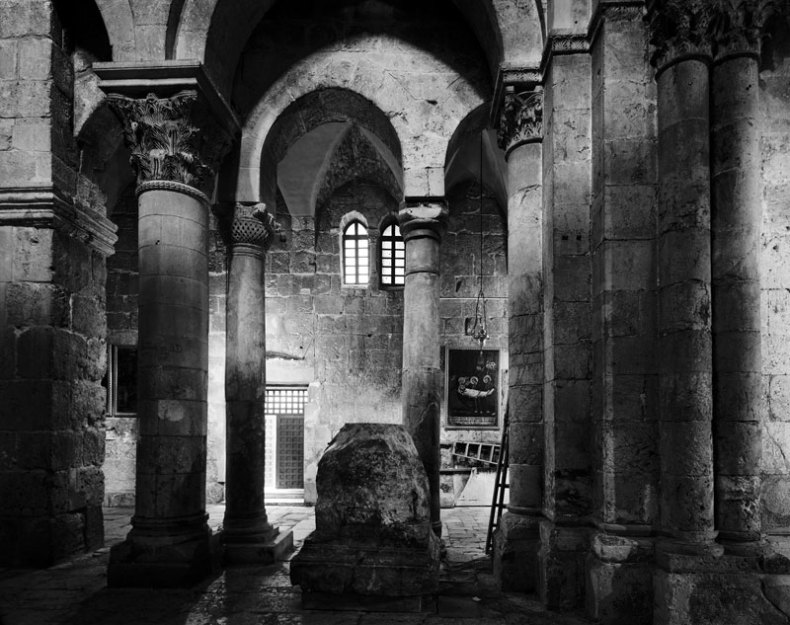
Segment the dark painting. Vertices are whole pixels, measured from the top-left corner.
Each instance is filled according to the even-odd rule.
[[[500,387],[500,357],[499,350],[472,350],[448,349],[447,364],[448,377],[447,382],[448,425],[459,427],[496,427],[498,423]]]

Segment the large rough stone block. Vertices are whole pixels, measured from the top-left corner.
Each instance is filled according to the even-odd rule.
[[[401,425],[357,423],[344,425],[319,462],[317,478],[316,531],[309,536],[291,564],[291,582],[301,586],[303,592],[388,597],[407,597],[431,594],[438,589],[439,541],[431,530],[427,477],[411,437]]]

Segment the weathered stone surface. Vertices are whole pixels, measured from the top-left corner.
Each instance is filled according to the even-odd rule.
[[[431,530],[428,485],[424,470],[410,436],[402,426],[362,423],[346,425],[335,438],[319,463],[317,479],[316,530],[306,540],[302,549],[291,561],[291,583],[301,585],[303,592],[355,593],[364,595],[403,596],[429,594],[436,590],[438,581],[438,540]]]

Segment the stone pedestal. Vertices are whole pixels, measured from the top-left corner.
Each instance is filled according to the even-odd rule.
[[[587,614],[598,622],[614,625],[653,625],[653,603],[652,599],[654,543],[647,530],[644,536],[625,536],[602,532],[593,534],[586,564],[585,602]]]
[[[339,609],[355,605],[368,609],[401,610],[419,609],[422,604],[421,598],[438,590],[439,542],[431,528],[428,483],[423,466],[411,437],[403,426],[364,423],[345,425],[333,440],[319,463],[317,477],[316,530],[306,539],[301,551],[291,560],[291,582],[302,587],[304,607],[313,605],[317,597]]]
[[[139,188],[139,322],[138,401],[139,435],[137,458],[135,513],[127,540],[112,549],[108,573],[109,586],[177,586],[190,584],[205,576],[211,570],[210,535],[205,508],[205,477],[207,410],[206,400],[208,360],[208,217],[207,198],[194,188],[172,181],[144,182]]]
[[[402,385],[403,407],[403,422],[412,437],[427,474],[430,490],[431,523],[435,534],[441,535],[440,504],[440,434],[442,375],[440,367],[441,348],[440,340],[439,293],[439,246],[448,211],[441,201],[412,201],[399,213],[398,218],[405,245],[404,319]]]
[[[226,505],[221,538],[224,560],[229,563],[269,563],[281,558],[293,545],[292,532],[282,534],[268,522],[264,499],[265,449],[265,324],[264,247],[273,227],[273,221],[263,204],[247,205],[238,203],[235,207],[230,226],[230,243],[231,252],[227,299],[225,388],[226,410]]]

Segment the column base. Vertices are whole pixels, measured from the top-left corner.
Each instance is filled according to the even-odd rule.
[[[285,556],[293,550],[293,534],[291,530],[281,533],[274,527],[271,537],[265,540],[244,539],[237,536],[228,537],[222,536],[222,563],[233,565],[244,564],[270,564],[276,561],[285,560]]]
[[[153,587],[158,588],[189,587],[207,577],[215,570],[219,569],[217,540],[206,527],[206,534],[179,539],[135,537],[132,531],[125,541],[116,545],[111,548],[107,574],[109,587]]]
[[[662,552],[660,547],[657,556],[657,566],[654,577],[654,625],[679,625],[689,623],[736,623],[740,625],[786,625],[790,611],[790,577],[781,575],[766,576],[760,569],[760,557],[743,557],[711,553],[707,555],[693,555]]]
[[[585,600],[588,615],[603,625],[652,625],[653,597],[653,572],[654,542],[652,538],[625,536],[601,532],[594,535],[591,542],[591,550],[586,559],[586,577]]]
[[[540,534],[539,530],[540,516],[520,514],[509,510],[502,516],[500,525],[495,533],[493,551],[493,567],[494,575],[502,590],[529,593],[536,591],[538,577],[538,555],[540,544]]]
[[[539,591],[540,599],[547,608],[554,610],[572,610],[583,606],[585,582],[585,564],[589,542],[590,529],[576,526],[560,526],[549,520],[544,520],[540,522]]]

